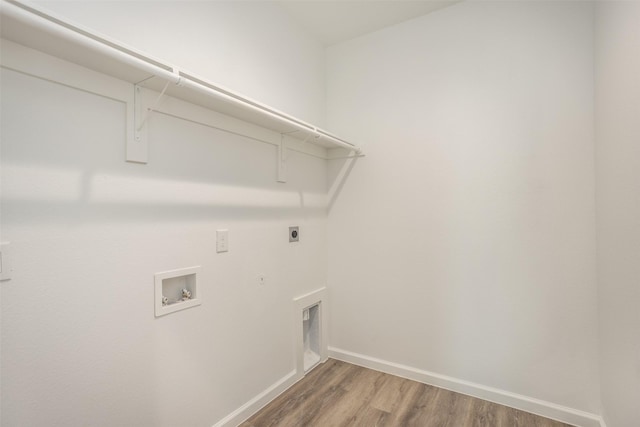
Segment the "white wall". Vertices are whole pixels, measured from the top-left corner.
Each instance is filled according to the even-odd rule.
[[[363,144],[369,157],[351,165],[343,188],[334,177],[345,165],[334,161],[328,240],[324,202],[327,176],[322,162],[292,152],[287,185],[275,185],[274,148],[158,114],[150,118],[151,162],[145,166],[124,163],[124,106],[118,102],[4,70],[2,76],[2,198],[0,239],[13,241],[15,277],[0,287],[2,308],[2,423],[8,425],[84,425],[97,419],[113,425],[211,425],[293,370],[291,298],[325,284],[328,247],[331,291],[331,342],[334,347],[600,414],[597,329],[599,325],[602,396],[608,427],[626,427],[639,419],[640,369],[638,266],[639,242],[637,88],[640,15],[637,3],[608,3],[597,6],[595,35],[591,5],[584,3],[468,2],[328,49],[326,113],[329,129]],[[65,16],[291,114],[320,124],[324,123],[324,51],[269,3],[219,2],[133,2],[39,2]],[[153,318],[153,272],[202,264],[204,305],[158,319]],[[231,253],[215,255],[215,229],[231,229]],[[283,240],[283,230],[294,222],[303,226],[302,244],[293,247]],[[594,59],[596,66],[597,145],[594,153]],[[254,277],[266,273],[269,285],[259,289]],[[596,287],[596,228],[599,292]],[[596,176],[598,223],[595,217]]]
[[[640,418],[640,289],[640,53],[640,2],[601,2],[597,8],[596,32],[597,202],[598,222],[597,227],[600,324],[601,374],[604,414],[608,427],[623,427],[637,425]]]
[[[285,112],[320,126],[324,124],[325,87],[324,80],[324,50],[321,44],[302,31],[281,8],[271,2],[255,1],[56,1],[39,0],[39,5],[73,22],[79,23],[103,34],[221,85]]]
[[[327,49],[328,125],[335,132],[363,144],[367,157],[353,165],[350,175],[329,213],[329,276],[331,305],[331,345],[337,348],[599,414],[597,370],[597,296],[595,276],[595,241],[593,99],[593,13],[591,4],[572,2],[465,2]]]
[[[287,184],[276,184],[275,147],[156,113],[149,120],[150,159],[147,165],[125,163],[125,109],[121,102],[3,69],[1,117],[2,240],[12,241],[14,278],[2,284],[2,425],[39,426],[43,425],[184,426],[210,426],[295,370],[292,299],[326,284],[326,162],[294,152],[289,154]],[[202,265],[202,305],[155,319],[153,273],[194,265]],[[311,79],[268,91],[303,114],[314,115],[323,108],[314,93],[323,80]],[[308,72],[304,57],[291,63],[275,61],[273,57],[257,56],[253,73],[235,77],[241,91],[261,100],[261,94],[252,93],[263,70],[281,70],[280,78],[298,68],[300,75]],[[296,43],[302,44],[305,36],[298,33],[290,44],[280,43],[281,33],[253,33],[260,43],[246,46],[242,54],[251,57],[249,48],[260,50],[263,43],[278,44],[284,56],[297,57]],[[230,229],[230,253],[215,253],[215,229]],[[301,242],[289,245],[287,226],[301,226]],[[208,51],[217,62],[227,63],[231,52]],[[228,32],[245,17],[229,15]],[[265,273],[268,285],[259,288],[256,275]],[[135,29],[148,37],[155,27],[147,20],[147,30]],[[171,31],[191,31],[185,24],[174,24]],[[249,38],[240,26],[235,36]]]

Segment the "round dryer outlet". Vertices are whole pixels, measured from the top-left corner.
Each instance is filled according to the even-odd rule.
[[[294,227],[289,227],[289,242],[298,242],[299,240],[299,227],[297,226],[292,226]]]

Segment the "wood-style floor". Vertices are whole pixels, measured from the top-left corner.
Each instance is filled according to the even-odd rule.
[[[239,427],[265,427],[269,426],[290,427],[339,427],[343,426],[380,427],[446,427],[568,427],[568,425],[504,406],[343,362],[329,359],[245,422]]]

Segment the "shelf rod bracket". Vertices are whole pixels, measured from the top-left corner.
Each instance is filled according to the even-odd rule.
[[[287,150],[286,146],[285,135],[281,133],[281,138],[280,143],[277,147],[277,182],[282,183],[286,183],[286,170]]]
[[[131,131],[133,133],[133,137],[127,138],[126,157],[126,161],[130,162],[147,164],[148,160],[148,146],[147,129],[144,125],[146,121],[145,110],[142,104],[142,90],[141,86],[134,84],[133,87],[134,94],[133,101],[133,127]]]
[[[143,127],[150,116],[157,108],[161,102],[168,87],[171,82],[167,81],[163,89],[157,98],[152,106],[148,108],[142,110],[145,114],[140,123],[136,122],[137,127],[136,128],[136,132],[140,132]]]

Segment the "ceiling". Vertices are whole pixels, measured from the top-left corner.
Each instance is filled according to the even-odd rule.
[[[445,1],[435,0],[349,0],[342,1],[330,0],[298,0],[296,1],[280,1],[276,2],[296,21],[310,34],[326,46],[344,41],[420,16],[451,5],[462,0]]]

